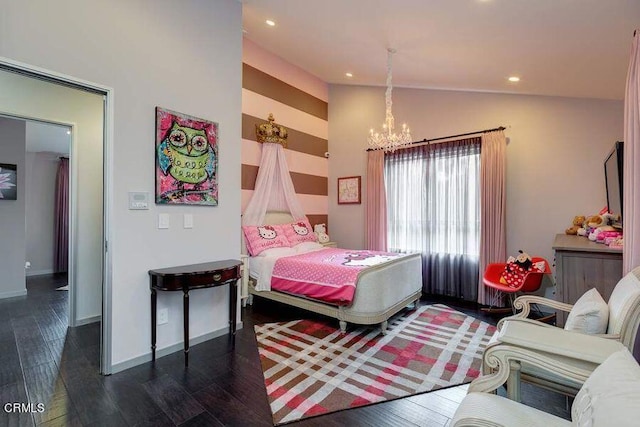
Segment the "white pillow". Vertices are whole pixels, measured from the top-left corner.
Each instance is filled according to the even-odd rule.
[[[586,334],[602,334],[606,332],[607,328],[609,313],[608,306],[599,293],[596,288],[595,287],[583,294],[574,305],[571,310],[566,321],[564,329],[566,330],[578,332]]]
[[[572,424],[580,427],[587,426],[614,426],[618,427],[639,426],[640,416],[640,367],[628,350],[624,349],[611,355],[599,366],[593,372],[586,381],[575,398],[572,408]]]
[[[297,253],[294,248],[290,247],[277,247],[273,248],[265,249],[256,256],[261,257],[280,257],[285,256],[296,255]]]
[[[298,253],[304,253],[324,248],[324,246],[319,243],[315,242],[304,242],[296,244],[292,248]]]

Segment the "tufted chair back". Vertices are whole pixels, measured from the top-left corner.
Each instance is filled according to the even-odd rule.
[[[609,313],[609,318],[607,330],[607,334],[619,334],[621,342],[633,353],[637,333],[640,323],[640,266],[636,268],[623,277],[616,285],[608,301]]]

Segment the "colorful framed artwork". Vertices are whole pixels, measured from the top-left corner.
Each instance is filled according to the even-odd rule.
[[[338,204],[361,204],[361,176],[353,176],[351,177],[346,177],[338,178],[337,182],[338,192]]]
[[[17,164],[8,164],[0,163],[0,200],[17,200]]]
[[[171,111],[160,107],[156,107],[156,143],[155,147],[156,165],[155,179],[156,187],[156,204],[182,204],[214,206],[218,205],[218,124],[214,122]]]

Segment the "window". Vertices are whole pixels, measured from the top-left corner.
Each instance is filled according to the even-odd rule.
[[[423,276],[425,292],[475,299],[477,292],[478,264],[480,231],[480,137],[464,140],[414,147],[390,153],[385,156],[385,183],[387,196],[388,222],[388,245],[390,250],[400,252],[421,252],[423,256]]]

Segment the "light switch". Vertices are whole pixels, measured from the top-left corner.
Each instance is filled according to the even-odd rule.
[[[191,214],[184,214],[184,218],[183,219],[184,223],[184,227],[185,229],[189,229],[193,228],[193,215]]]
[[[168,229],[170,226],[170,215],[165,213],[162,213],[158,214],[158,228],[161,229]]]

